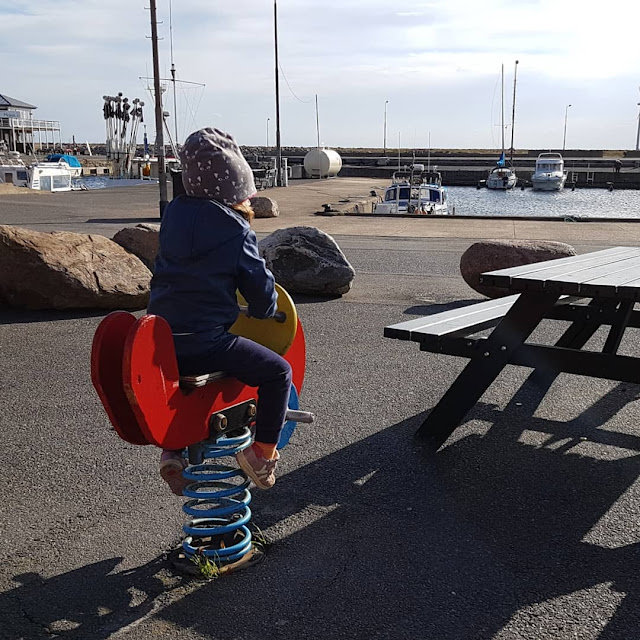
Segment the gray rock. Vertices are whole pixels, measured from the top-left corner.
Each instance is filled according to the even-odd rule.
[[[113,237],[113,241],[120,245],[129,252],[136,256],[153,272],[156,257],[159,245],[159,236],[160,224],[154,224],[144,223],[139,224],[134,227],[126,227],[116,233]]]
[[[461,257],[460,264],[461,275],[467,284],[476,291],[491,298],[496,298],[511,294],[507,290],[480,284],[479,279],[480,274],[491,271],[576,255],[575,250],[569,245],[564,243],[551,241],[507,240],[487,240],[475,243],[468,248]]]
[[[139,259],[111,240],[102,236],[64,232],[42,233],[16,227],[0,225],[0,298],[9,305],[33,309],[78,309],[83,308],[116,309],[144,309],[148,302],[151,273]]]
[[[350,290],[355,272],[335,241],[331,236],[313,227],[300,226],[277,230],[259,243],[260,252],[268,267],[273,273],[277,282],[283,286],[288,292],[312,295],[342,295]]]
[[[273,218],[279,216],[279,210],[277,202],[271,198],[260,196],[251,198],[251,204],[256,218]]]

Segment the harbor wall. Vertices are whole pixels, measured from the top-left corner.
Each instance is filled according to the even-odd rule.
[[[565,188],[571,188],[574,184],[577,188],[634,189],[640,189],[640,172],[632,171],[616,173],[610,170],[579,168],[568,170],[568,177]],[[477,186],[481,181],[486,180],[490,167],[480,168],[460,168],[438,166],[438,171],[442,174],[443,186]],[[380,167],[366,167],[345,165],[339,175],[343,177],[364,177],[380,179],[386,182],[390,181],[393,173],[398,168]],[[529,187],[534,166],[527,170],[518,171],[518,187]]]

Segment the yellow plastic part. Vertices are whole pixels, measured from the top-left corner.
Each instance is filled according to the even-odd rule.
[[[273,318],[265,319],[253,318],[240,314],[230,329],[230,333],[250,339],[272,350],[280,355],[284,355],[289,349],[296,335],[297,323],[297,313],[294,302],[284,288],[276,283],[275,288],[278,295],[277,305],[279,313],[285,313],[284,323]],[[238,304],[245,307],[247,303],[238,290],[237,295]]]

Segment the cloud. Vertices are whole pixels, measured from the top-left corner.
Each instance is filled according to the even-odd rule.
[[[333,144],[378,144],[382,106],[388,98],[394,129],[421,130],[425,121],[439,121],[440,145],[490,146],[496,81],[504,62],[509,83],[515,59],[520,59],[519,107],[528,119],[520,128],[522,144],[540,142],[534,124],[548,132],[550,142],[565,105],[572,102],[573,133],[588,147],[596,129],[608,118],[633,125],[640,63],[635,21],[623,17],[635,15],[635,1],[619,0],[613,12],[593,0],[517,0],[493,0],[491,7],[473,0],[406,0],[399,6],[386,0],[278,0],[280,65],[296,99],[282,77],[283,136],[287,144],[314,142],[313,95],[320,95],[324,131]],[[111,0],[107,4],[80,0],[42,0],[21,11],[12,3],[0,1],[0,39],[4,45],[1,91],[39,106],[38,116],[62,120],[64,131],[97,140],[102,138],[101,95],[118,91],[150,101],[138,77],[151,74],[149,14],[142,1]],[[174,53],[179,78],[207,84],[196,119],[191,117],[184,94],[178,115],[191,127],[215,124],[231,129],[246,142],[262,143],[267,116],[274,126],[273,3],[263,0],[219,3],[208,0],[173,1]],[[169,73],[168,0],[158,0],[162,75]],[[626,140],[621,124],[610,125],[614,146]]]

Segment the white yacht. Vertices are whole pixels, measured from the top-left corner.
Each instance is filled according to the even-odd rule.
[[[516,174],[513,168],[502,165],[499,162],[496,167],[493,168],[486,179],[486,187],[495,190],[507,190],[515,187],[517,180]]]
[[[564,170],[564,161],[560,153],[550,153],[542,153],[537,157],[535,170],[531,177],[532,187],[535,190],[554,191],[563,189],[567,178],[567,174]]]
[[[486,188],[494,190],[508,190],[514,188],[517,182],[517,178],[514,168],[506,165],[505,150],[505,140],[504,135],[505,131],[504,118],[504,65],[502,65],[501,74],[501,131],[502,153],[496,165],[490,172],[486,180]],[[514,102],[515,100],[515,78],[514,80]],[[512,123],[512,132],[513,130],[513,121]]]
[[[385,189],[384,199],[375,205],[373,210],[373,214],[390,215],[450,215],[447,190],[442,187],[440,174],[436,171],[425,171],[424,165],[415,164],[407,169],[401,169],[393,174],[391,185]]]
[[[11,151],[4,153],[0,151],[0,183],[8,183],[20,187],[25,187],[36,190],[55,192],[72,190],[72,180],[73,174],[68,165],[62,162],[50,162],[34,163],[29,166],[25,165],[18,152]]]

